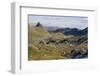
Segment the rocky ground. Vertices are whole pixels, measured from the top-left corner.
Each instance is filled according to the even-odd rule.
[[[59,32],[48,32],[46,29],[42,28],[44,27],[39,25],[35,27],[29,26],[29,33],[28,31],[29,35],[28,42],[29,43],[28,50],[28,60],[45,60],[60,59],[74,59],[87,58],[88,56],[88,40],[87,35],[78,36],[70,35],[64,35],[63,33]]]

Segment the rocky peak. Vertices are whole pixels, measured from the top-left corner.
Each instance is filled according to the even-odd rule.
[[[42,27],[43,29],[43,25],[39,22],[38,22],[35,27]]]

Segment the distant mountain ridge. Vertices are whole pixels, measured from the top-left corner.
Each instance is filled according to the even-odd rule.
[[[80,30],[76,28],[60,28],[54,31],[55,32],[61,32],[66,35],[71,35],[78,36],[87,35],[88,33],[88,28],[87,27],[85,28],[86,29]]]
[[[64,28],[60,28],[53,26],[55,27],[47,26],[42,25],[39,21],[35,26],[35,27],[39,27],[44,29],[48,31],[49,32],[56,32],[54,33],[60,32],[64,34],[65,35],[70,35],[79,36],[86,35],[87,37],[88,33],[88,27],[85,27],[87,28],[80,30],[82,29],[74,28],[66,28],[68,27]]]

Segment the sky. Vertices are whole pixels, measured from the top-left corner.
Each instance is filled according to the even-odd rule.
[[[49,27],[53,27],[66,28],[74,28],[83,29],[87,27],[88,27],[88,17],[72,16],[47,16],[43,15],[45,16],[41,15],[30,15],[29,14],[28,19],[29,24],[33,24],[33,26],[38,22],[39,22],[44,26]]]

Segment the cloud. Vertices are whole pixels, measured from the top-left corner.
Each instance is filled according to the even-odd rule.
[[[50,26],[48,27],[52,26],[53,27],[54,26],[64,28],[65,27],[74,28],[83,29],[87,27],[88,25],[88,17],[72,16],[44,16],[40,15],[42,16],[36,15],[30,15],[29,18],[29,23],[35,23],[39,22],[43,24],[45,26]]]

